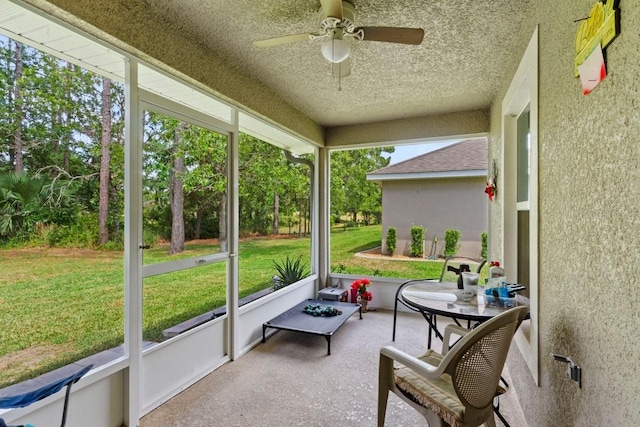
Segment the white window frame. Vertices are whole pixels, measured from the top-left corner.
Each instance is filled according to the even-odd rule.
[[[539,267],[538,218],[538,44],[538,27],[536,27],[502,103],[502,132],[504,181],[504,195],[503,206],[504,222],[502,239],[504,264],[508,278],[513,279],[517,278],[517,210],[529,210],[530,266],[529,288],[530,300],[530,321],[528,338],[520,328],[515,335],[514,339],[531,373],[535,383],[539,386],[539,347],[538,272]],[[517,203],[517,151],[516,147],[517,129],[517,118],[528,106],[530,110],[530,159],[529,198],[528,202]]]

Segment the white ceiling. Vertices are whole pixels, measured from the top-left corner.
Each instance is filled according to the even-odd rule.
[[[423,28],[425,32],[424,42],[418,46],[366,41],[351,41],[351,75],[340,82],[342,90],[338,91],[338,81],[332,76],[330,64],[321,57],[319,42],[302,42],[263,49],[254,47],[253,41],[291,34],[317,32],[320,0],[145,0],[145,4],[153,14],[225,58],[239,69],[270,87],[284,99],[319,124],[327,127],[488,108],[504,76],[504,64],[512,49],[513,41],[530,0],[495,0],[486,2],[473,0],[350,0],[356,7],[356,26],[390,26]]]

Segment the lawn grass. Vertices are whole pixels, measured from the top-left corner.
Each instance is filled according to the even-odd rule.
[[[335,271],[339,268],[345,273],[372,276],[377,276],[403,278],[416,278],[439,277],[442,267],[441,263],[425,261],[401,261],[390,258],[386,259],[355,257],[357,253],[380,247],[381,243],[381,225],[342,229],[341,227],[335,229],[331,234],[331,268]]]
[[[101,252],[88,250],[28,249],[0,250],[0,329],[0,385],[4,386],[44,372],[104,349],[119,345],[123,341],[124,315],[123,257],[121,252]]]
[[[84,357],[121,344],[124,338],[124,261],[122,252],[47,248],[0,249],[0,388],[27,379]],[[162,341],[162,330],[188,319],[226,304],[226,263],[222,262],[144,279],[143,335],[145,340]],[[380,246],[381,230],[380,225],[345,229],[339,228],[331,234],[331,267],[344,266],[344,273],[360,275],[413,278],[439,277],[442,263],[426,261],[399,261],[356,257],[355,253]],[[309,267],[310,237],[243,238],[239,252],[240,274],[240,298],[271,286],[274,273],[273,263],[287,256],[297,258],[300,254]],[[187,243],[187,250],[178,256],[168,257],[166,245],[160,245],[144,251],[144,265],[176,259],[219,252],[217,247],[207,240]]]

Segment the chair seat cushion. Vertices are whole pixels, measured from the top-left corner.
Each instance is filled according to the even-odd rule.
[[[395,383],[399,390],[407,397],[420,405],[425,407],[435,413],[453,427],[464,427],[464,415],[465,407],[458,398],[452,383],[451,378],[448,374],[443,374],[440,378],[427,380],[403,365],[399,365],[395,370]],[[429,349],[426,353],[419,357],[419,359],[433,366],[438,366],[442,358],[441,354]],[[503,394],[506,390],[499,385],[496,395]]]

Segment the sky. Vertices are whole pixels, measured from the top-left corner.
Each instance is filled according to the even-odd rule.
[[[395,152],[391,154],[383,153],[385,157],[391,156],[391,160],[390,165],[395,164],[400,162],[417,156],[452,144],[459,141],[449,141],[445,142],[434,142],[422,144],[397,146],[395,148]]]

